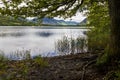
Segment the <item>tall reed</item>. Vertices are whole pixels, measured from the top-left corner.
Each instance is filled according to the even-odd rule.
[[[63,38],[58,40],[55,45],[56,48],[55,48],[58,54],[59,53],[61,55],[71,54],[78,53],[84,53],[86,51],[87,47],[87,42],[86,38],[80,37],[80,36],[76,38],[70,37],[70,38],[67,36],[63,36]]]

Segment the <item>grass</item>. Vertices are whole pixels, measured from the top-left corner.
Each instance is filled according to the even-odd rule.
[[[30,52],[32,51],[28,50],[20,50],[22,51],[16,50],[15,52],[11,53],[10,52],[9,59],[20,60],[30,59],[31,57]]]
[[[48,66],[48,62],[47,61],[43,61],[45,60],[40,56],[37,56],[34,60],[33,58],[34,63],[41,67],[43,67]]]
[[[26,52],[22,54],[21,52],[17,51],[16,52],[17,54],[12,56],[16,57],[14,56],[18,57],[20,56],[25,58],[22,60],[11,60],[7,58],[6,57],[4,54],[1,54],[0,57],[0,80],[27,80],[27,79],[29,76],[31,71],[33,71],[37,69],[41,69],[48,66],[48,63],[45,59],[40,56],[37,57],[33,59],[31,58],[29,53],[28,51],[24,51]]]

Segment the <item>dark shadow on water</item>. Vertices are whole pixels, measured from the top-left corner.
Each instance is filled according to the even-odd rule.
[[[16,37],[21,37],[27,35],[24,33],[11,33],[11,36]]]
[[[87,32],[89,31],[83,31],[83,34],[86,35],[87,35]]]
[[[26,35],[27,34],[22,32],[18,32],[16,33],[0,33],[0,37],[21,37]]]
[[[45,37],[49,37],[53,35],[53,33],[51,32],[36,32],[35,34],[38,36]]]

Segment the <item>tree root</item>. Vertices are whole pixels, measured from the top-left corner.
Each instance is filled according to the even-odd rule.
[[[96,60],[93,60],[87,63],[87,64],[83,66],[83,70],[81,78],[81,80],[84,80],[85,72],[86,72],[86,68],[96,62]]]

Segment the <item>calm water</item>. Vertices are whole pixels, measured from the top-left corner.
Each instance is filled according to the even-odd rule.
[[[64,28],[60,29],[56,28],[49,29],[28,27],[26,28],[13,28],[15,27],[11,28],[7,27],[2,28],[4,27],[0,28],[0,51],[1,51],[0,53],[4,53],[6,55],[15,54],[17,52],[23,52],[27,50],[28,51],[29,51],[32,57],[37,55],[48,56],[57,56],[58,54],[56,53],[55,46],[55,42],[59,39],[60,39],[64,36],[72,37],[75,38],[79,36],[84,37],[86,37],[84,33],[84,31],[87,31],[87,29],[82,29],[78,28],[76,29]]]

